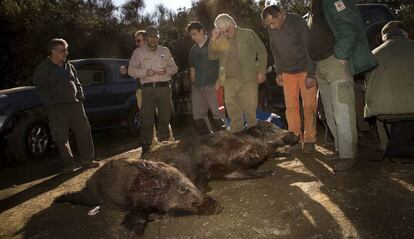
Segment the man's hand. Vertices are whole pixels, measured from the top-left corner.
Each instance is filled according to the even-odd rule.
[[[151,77],[155,75],[155,71],[151,69],[147,69],[147,73],[146,71],[147,76]]]
[[[314,78],[308,77],[307,79],[306,77],[305,84],[306,89],[309,89],[316,86],[316,79]]]
[[[347,64],[347,60],[341,59],[336,59],[343,65]]]
[[[213,42],[218,40],[218,39],[220,35],[220,29],[216,28],[212,30],[211,35],[211,39]]]
[[[215,84],[215,89],[216,91],[219,90],[220,86],[219,81],[218,79]]]
[[[266,79],[266,74],[261,72],[257,74],[257,76],[256,80],[258,84],[262,84]]]
[[[158,75],[165,75],[167,72],[166,68],[162,68],[161,70],[157,71],[154,70],[154,73]]]
[[[276,81],[277,85],[282,86],[283,86],[283,84],[282,75],[280,74],[279,73],[276,77]]]

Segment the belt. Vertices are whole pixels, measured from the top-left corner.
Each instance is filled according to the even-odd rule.
[[[151,82],[143,84],[142,87],[163,87],[170,86],[170,81],[164,81],[162,82]]]

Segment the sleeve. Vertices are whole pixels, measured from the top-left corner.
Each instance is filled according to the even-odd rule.
[[[269,31],[269,36],[271,49],[273,56],[274,60],[274,64],[276,73],[276,75],[282,74],[280,67],[280,57],[277,48],[272,40],[272,38]]]
[[[50,84],[48,75],[48,67],[44,64],[43,63],[37,67],[33,74],[32,80],[36,88],[37,93],[39,96],[41,101],[44,103],[48,102],[50,99]]]
[[[360,27],[361,22],[360,21],[361,17],[359,12],[355,5],[348,0],[328,0],[324,2],[324,14],[327,19],[333,19],[328,23],[331,25],[331,29],[337,29],[334,31],[336,40],[334,51],[335,55],[338,59],[348,60],[350,56],[353,48],[357,40],[358,36],[361,32]]]
[[[136,48],[134,51],[128,66],[128,73],[131,77],[139,79],[145,78],[146,76],[146,69],[143,68],[139,54],[139,53]]]
[[[168,75],[171,75],[169,76],[176,74],[178,70],[178,68],[175,62],[169,49],[167,47],[166,49],[166,56],[168,61],[167,62],[166,70]]]
[[[78,77],[77,72],[74,66],[72,65],[71,64],[71,69],[73,73],[74,77],[74,82],[77,89],[77,93],[76,97],[79,101],[83,103],[85,101],[85,97],[82,85],[81,84]]]
[[[308,37],[309,29],[307,24],[305,20],[303,19],[301,19],[299,23],[299,28],[298,28],[302,41],[303,46],[306,52],[306,68],[308,76],[308,77],[313,78],[315,78],[315,72],[314,65],[309,53],[308,46]]]
[[[266,48],[260,38],[259,38],[252,30],[250,36],[252,40],[252,42],[255,42],[256,52],[257,61],[258,71],[259,72],[263,73],[266,72],[267,64],[267,52]]]

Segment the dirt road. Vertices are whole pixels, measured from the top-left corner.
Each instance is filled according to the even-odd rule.
[[[414,173],[413,166],[393,163],[387,160],[376,162],[369,161],[378,157],[375,153],[376,139],[367,137],[360,141],[358,164],[350,173],[333,174],[331,167],[331,146],[319,141],[316,153],[309,155],[299,154],[289,157],[282,157],[270,159],[261,166],[260,170],[275,169],[278,174],[264,179],[239,181],[213,181],[210,185],[213,190],[208,193],[225,207],[220,214],[212,216],[192,216],[177,218],[166,218],[149,222],[143,238],[383,238],[414,238]],[[134,237],[120,225],[124,213],[103,208],[95,217],[86,215],[91,208],[65,204],[50,204],[55,197],[67,191],[79,190],[94,170],[89,170],[68,176],[58,175],[58,166],[55,153],[50,159],[31,164],[14,166],[0,169],[0,238],[130,238]],[[135,140],[122,133],[108,133],[96,136],[97,154],[103,162],[126,157],[137,157],[141,153]],[[114,143],[109,146],[105,143],[109,138]]]

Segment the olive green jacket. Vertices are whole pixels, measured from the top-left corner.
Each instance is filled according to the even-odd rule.
[[[326,21],[327,21],[336,39],[334,51],[335,56],[339,59],[348,60],[349,64],[348,64],[350,72],[354,75],[361,73],[373,68],[379,64],[370,50],[363,23],[358,7],[356,5],[354,0],[322,0],[322,7]]]
[[[414,69],[413,65],[414,59],[414,41],[400,37],[395,37],[387,41],[373,51],[379,62],[379,66],[371,72],[367,74],[366,83],[365,100],[366,102],[364,116],[369,117],[383,115],[408,114],[414,114]]]
[[[243,81],[255,81],[258,73],[265,73],[267,66],[267,52],[265,46],[261,40],[252,30],[238,27],[236,28],[237,34],[237,47],[239,55],[242,73]],[[208,49],[208,56],[210,60],[220,60],[220,83],[222,84],[225,77],[225,67],[228,57],[228,50],[220,51],[218,46],[216,46],[217,42],[210,41]]]

